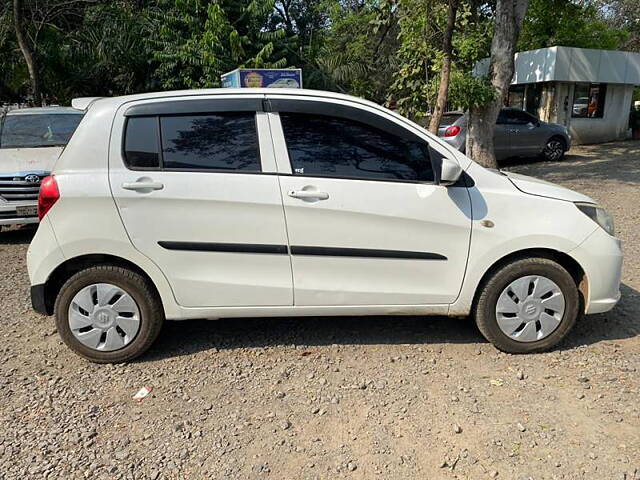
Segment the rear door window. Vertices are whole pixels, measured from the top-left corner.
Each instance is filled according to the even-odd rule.
[[[0,148],[26,148],[60,146],[66,146],[84,115],[70,113],[72,114],[27,114],[7,115],[3,121],[0,139]]]
[[[151,169],[160,167],[158,118],[154,116],[150,117],[133,117],[128,119],[126,129],[124,147],[125,160],[129,168],[138,169]]]
[[[124,143],[124,155],[127,166],[132,169],[149,169],[239,172],[261,172],[261,166],[255,116],[255,112],[219,112],[204,114],[167,115],[131,117],[127,119]]]
[[[255,172],[261,171],[255,118],[254,112],[231,112],[200,115],[170,116],[160,117],[163,164],[164,169],[184,169]]]
[[[441,119],[440,126],[449,126],[453,124],[462,117],[462,114],[444,114]]]

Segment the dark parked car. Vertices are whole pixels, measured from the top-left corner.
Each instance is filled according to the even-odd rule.
[[[514,108],[503,108],[500,113],[497,120],[494,135],[494,146],[496,158],[501,159],[511,157],[529,157],[542,155],[547,160],[561,160],[572,144],[567,128],[561,125],[541,121],[534,116],[522,110]],[[438,133],[448,144],[461,151],[465,150],[467,126],[467,115],[461,112],[447,112],[443,116]]]

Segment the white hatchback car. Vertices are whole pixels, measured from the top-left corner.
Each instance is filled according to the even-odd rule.
[[[502,351],[521,353],[545,350],[560,342],[581,315],[609,311],[619,299],[622,253],[609,215],[585,195],[527,177],[485,169],[409,120],[368,101],[333,93],[305,90],[227,89],[157,93],[96,100],[42,187],[38,206],[42,221],[27,254],[33,307],[40,313],[56,316],[58,332],[71,349],[94,362],[128,361],[146,350],[157,337],[164,320],[233,317],[353,315],[473,315],[483,335]]]

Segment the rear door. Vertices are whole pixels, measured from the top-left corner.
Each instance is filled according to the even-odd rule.
[[[109,164],[109,175],[114,198],[133,245],[157,264],[168,278],[178,303],[185,307],[293,305],[291,269],[288,253],[284,217],[267,120],[262,110],[262,97],[245,95],[240,98],[226,97],[185,97],[127,104],[117,113]]]
[[[381,110],[334,100],[291,99],[272,95],[270,104],[273,111],[270,115],[288,231],[293,269],[295,305],[406,305],[445,304],[455,301],[462,284],[470,239],[471,215],[469,196],[465,186],[448,188],[435,184],[432,161],[436,162],[447,151],[435,142],[430,146],[424,133]]]

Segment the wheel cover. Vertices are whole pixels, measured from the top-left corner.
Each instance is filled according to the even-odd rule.
[[[120,287],[106,283],[97,283],[85,287],[74,296],[70,304],[68,312],[68,323],[71,331],[75,338],[87,347],[97,351],[114,351],[125,347],[135,338],[140,328],[140,315],[138,306],[132,296]]]
[[[519,278],[510,283],[501,293],[496,304],[496,319],[499,327],[503,333],[512,339],[521,342],[532,342],[542,340],[551,334],[561,323],[565,309],[565,297],[559,286],[551,280],[543,276],[531,275]]]
[[[561,141],[557,140],[551,140],[545,145],[544,152],[547,158],[551,160],[557,160],[561,158],[564,151],[564,147]]]

